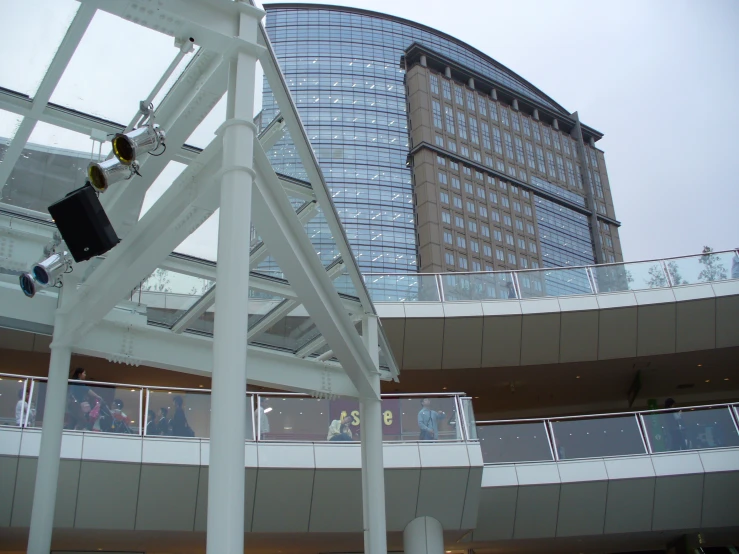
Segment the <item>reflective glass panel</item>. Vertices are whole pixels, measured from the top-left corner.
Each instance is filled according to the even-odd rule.
[[[17,130],[22,120],[21,116],[14,113],[3,110],[0,110],[0,164],[3,163],[6,151],[16,133]]]
[[[583,458],[642,454],[646,453],[637,421],[634,415],[620,417],[577,419],[569,419],[551,422],[559,460]]]
[[[180,390],[150,390],[148,392],[148,404],[146,436],[167,436],[183,438],[209,438],[210,426],[211,398],[209,392],[186,391]],[[252,410],[246,410],[250,413],[244,417],[250,417]]]
[[[471,440],[478,440],[476,420],[474,413],[472,398],[461,398],[460,400],[464,414],[466,426],[467,438]]]
[[[33,97],[37,90],[63,38],[81,3],[74,0],[24,0],[20,2],[3,2],[0,20],[0,34],[6,47],[12,49],[12,55],[4,55],[0,57],[0,87],[7,88]]]
[[[593,293],[587,273],[587,268],[565,268],[561,269],[546,269],[518,272],[518,281],[522,298],[528,298],[577,295]]]
[[[111,143],[105,143],[102,153],[99,148],[100,143],[95,143],[86,135],[38,121],[15,165],[8,181],[2,189],[2,202],[43,213],[48,214],[48,206],[85,184],[87,167],[91,159],[98,160],[107,155]]]
[[[444,298],[447,301],[462,301],[511,299],[517,298],[512,273],[458,273],[454,274],[441,274]]]
[[[159,268],[143,282],[141,286],[132,293],[131,300],[147,306],[148,321],[170,326],[204,294],[208,291],[214,282],[209,280]]]
[[[97,432],[121,434],[139,434],[141,430],[141,388],[98,384],[93,381],[75,381],[69,380],[64,425],[64,429],[86,432]],[[34,381],[31,399],[31,414],[35,408],[35,419],[33,426],[29,415],[28,427],[42,427],[43,423],[47,386],[46,381]]]
[[[388,275],[374,274],[365,274],[364,279],[371,298],[373,302],[436,302],[440,301],[436,276],[431,274],[392,274]]]
[[[51,97],[51,102],[122,124],[127,124],[135,115],[139,107],[139,102],[147,97],[175,57],[178,52],[171,37],[125,20],[98,9]]]
[[[502,463],[540,461],[549,461],[553,460],[547,432],[544,422],[524,422],[520,423],[481,424],[477,424],[477,435],[480,442],[484,463]]]
[[[739,446],[739,435],[729,409],[725,407],[718,408],[696,409],[649,413],[643,415],[645,429],[653,452],[662,452]]]
[[[658,261],[640,262],[633,263],[593,266],[592,271],[596,284],[598,292],[616,292],[632,290],[639,290],[665,287],[669,286],[662,264]]]
[[[669,260],[665,262],[673,286],[679,285],[711,282],[729,279],[739,279],[739,255],[735,252],[719,252]]]
[[[23,425],[27,411],[30,424],[35,421],[35,405],[30,403],[30,383],[28,380],[8,377],[2,377],[0,380],[0,426],[21,426]]]

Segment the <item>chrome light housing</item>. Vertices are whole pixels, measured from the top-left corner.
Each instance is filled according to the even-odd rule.
[[[129,132],[125,134],[121,133],[117,133],[112,140],[113,153],[122,165],[130,165],[136,161],[142,153],[149,153],[154,151],[164,144],[165,140],[165,132],[157,125],[153,124],[149,124]]]
[[[105,192],[109,186],[120,181],[131,179],[133,175],[138,174],[138,163],[133,161],[130,165],[125,165],[115,158],[110,159],[102,162],[91,162],[88,166],[88,178],[91,185],[97,192]]]

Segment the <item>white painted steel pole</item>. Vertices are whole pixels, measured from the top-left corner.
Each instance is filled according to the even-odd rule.
[[[364,535],[365,543],[365,554],[387,554],[387,549],[383,450],[382,423],[382,404],[380,398],[360,398],[362,466]],[[362,331],[363,339],[378,372],[375,377],[375,386],[378,391],[380,386],[379,373],[378,329],[377,316],[367,315],[363,318]]]
[[[403,533],[404,554],[444,554],[444,547],[443,528],[439,521],[427,516],[414,519],[406,526]]]
[[[59,470],[63,427],[66,408],[68,378],[71,359],[71,347],[67,344],[61,344],[53,340],[50,347],[51,353],[44,409],[42,431],[35,484],[27,553],[32,554],[49,554],[51,547]],[[64,332],[65,317],[57,313],[55,319],[54,336],[62,336]]]
[[[253,147],[257,130],[253,122],[256,57],[257,25],[264,12],[241,2],[239,6],[242,12],[239,16],[239,36],[246,48],[237,52],[231,61],[227,102],[227,120],[219,130],[223,137],[223,156],[216,278],[219,293],[216,297],[213,348],[214,363],[212,381],[211,404],[209,480],[206,547],[208,554],[244,554],[244,513],[246,408],[249,248],[253,178]]]

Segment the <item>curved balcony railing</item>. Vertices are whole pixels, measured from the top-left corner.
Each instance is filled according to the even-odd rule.
[[[436,302],[481,301],[569,296],[666,288],[721,281],[739,278],[739,251],[730,250],[683,257],[639,262],[607,264],[588,266],[493,272],[451,273],[365,274],[364,278],[373,302]]]
[[[64,430],[86,433],[106,433],[161,437],[209,439],[211,397],[209,389],[170,388],[69,380]],[[334,421],[349,417],[344,427],[334,426],[343,436],[332,440],[346,442],[359,441],[361,434],[359,405],[356,399],[319,399],[300,394],[280,393],[247,393],[247,413],[233,416],[246,418],[247,441],[322,442],[335,434],[330,428]],[[470,432],[466,416],[474,423],[470,398],[460,393],[410,395],[382,395],[383,440],[387,442],[410,442],[422,440],[451,441],[465,441],[475,434],[474,429]],[[0,373],[0,425],[40,429],[43,423],[47,380]],[[424,398],[429,398],[429,405],[425,410],[421,403]],[[421,428],[432,430],[422,435]]]
[[[623,413],[541,419],[531,419],[476,422],[476,437],[480,442],[484,463],[489,464],[532,462],[548,462],[564,460],[632,456],[671,452],[732,447],[739,447],[739,404],[721,404],[717,405]]]

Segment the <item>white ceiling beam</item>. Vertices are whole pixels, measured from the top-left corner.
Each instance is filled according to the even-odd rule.
[[[30,112],[24,117],[4,155],[3,162],[0,166],[0,189],[5,185],[33,130],[41,113],[45,107],[85,33],[97,9],[97,2],[88,2],[79,8],[58,48],[50,65],[46,71],[37,91],[31,102]]]
[[[213,141],[170,186],[119,245],[110,251],[94,273],[85,281],[72,301],[62,309],[69,312],[67,340],[72,342],[106,315],[120,300],[124,298],[166,258],[174,248],[199,227],[217,209],[218,197],[218,172],[221,166],[222,140],[217,136]]]
[[[379,391],[376,387],[378,371],[344,307],[340,297],[314,249],[303,226],[300,222],[265,153],[256,143],[254,149],[254,159],[257,176],[254,189],[252,215],[256,227],[277,263],[318,329],[328,342],[345,371],[363,398],[379,398]]]
[[[249,328],[247,338],[251,339],[270,327],[283,317],[285,317],[301,304],[298,300],[290,299],[286,299],[279,304],[264,316],[254,325]]]

